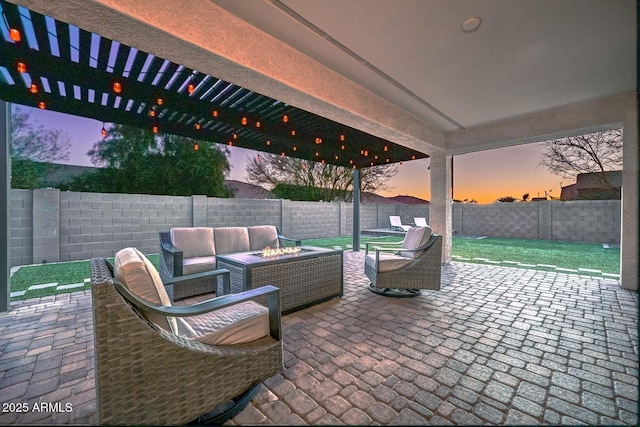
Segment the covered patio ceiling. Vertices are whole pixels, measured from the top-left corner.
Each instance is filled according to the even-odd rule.
[[[207,74],[154,55],[19,6],[2,1],[0,28],[3,37],[0,58],[0,100],[110,122],[122,124],[281,155],[353,168],[359,168],[429,157],[423,153],[363,132]]]
[[[318,2],[303,0],[136,0],[9,0],[2,5],[18,4],[68,25],[65,45],[74,42],[69,30],[75,27],[164,59],[154,64],[156,76],[166,61],[177,71],[182,64],[179,85],[164,89],[191,108],[165,119],[193,125],[211,122],[212,110],[197,110],[198,97],[211,88],[217,78],[272,100],[281,110],[270,119],[269,130],[285,144],[272,152],[281,154],[284,146],[293,152],[293,143],[286,133],[292,129],[280,122],[288,108],[316,116],[321,123],[337,125],[326,137],[317,135],[318,128],[295,129],[297,139],[305,131],[307,147],[323,146],[326,162],[335,159],[339,136],[356,130],[377,138],[358,145],[352,155],[361,157],[369,144],[372,148],[356,167],[371,165],[371,159],[387,143],[389,152],[404,149],[412,150],[390,161],[430,156],[430,224],[444,239],[443,261],[450,261],[451,217],[451,159],[454,155],[606,129],[623,128],[624,148],[621,247],[621,286],[630,289],[638,288],[638,180],[637,1],[631,0],[325,0]],[[115,54],[115,70],[109,72],[110,46],[106,42],[102,62],[99,82],[79,86],[108,94],[109,109],[126,111],[127,99],[114,109],[113,78],[124,70],[121,55],[127,55],[126,46]],[[222,125],[208,124],[226,138],[264,134],[241,124],[243,112],[254,127],[259,115],[257,110],[235,110]],[[144,126],[153,126],[153,121],[143,115],[157,98],[152,91],[134,99]],[[184,91],[192,69],[199,72],[193,78],[204,84],[190,95]],[[124,96],[141,83],[133,75],[122,88]],[[25,84],[21,83],[22,96],[31,99]],[[7,70],[16,75],[16,65],[10,62]],[[93,77],[98,67],[84,66]],[[58,39],[66,34],[55,27]],[[258,144],[267,152],[264,137]],[[146,80],[145,88],[158,87]],[[313,148],[304,155],[316,157]],[[226,108],[240,99],[232,98]],[[0,55],[4,63],[6,49]]]

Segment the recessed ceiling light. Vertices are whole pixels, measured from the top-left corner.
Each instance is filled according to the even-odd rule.
[[[481,23],[481,19],[477,17],[473,17],[468,19],[462,24],[462,30],[467,33],[471,33],[477,30],[479,27]]]

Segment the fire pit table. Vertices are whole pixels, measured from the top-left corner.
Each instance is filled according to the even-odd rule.
[[[262,251],[254,251],[217,255],[217,268],[229,269],[231,281],[231,292],[235,293],[256,288],[268,284],[272,284],[280,289],[281,305],[283,314],[285,314],[343,295],[343,251],[317,247],[304,246],[294,253],[287,253],[265,256]],[[218,292],[222,290],[220,285]]]

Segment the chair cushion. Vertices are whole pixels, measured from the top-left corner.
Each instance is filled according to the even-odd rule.
[[[209,345],[231,345],[249,342],[269,335],[269,320],[267,308],[252,301],[248,301],[198,316],[178,318],[178,330],[181,335]]]
[[[242,252],[250,250],[249,236],[247,227],[223,227],[215,229],[214,237],[216,250],[217,254],[225,254],[237,252]]]
[[[396,270],[406,266],[413,262],[413,258],[410,258],[397,255],[379,253],[379,262],[377,270],[379,273]],[[375,269],[376,265],[376,258],[375,253],[366,254],[365,263]]]
[[[194,274],[209,271],[216,270],[216,256],[208,256],[206,257],[199,257],[187,258],[183,259],[183,274],[186,275]]]
[[[183,252],[183,257],[187,258],[213,256],[217,253],[214,244],[214,229],[207,227],[175,227],[170,230],[171,241],[174,246]]]
[[[275,226],[252,226],[247,228],[250,242],[250,250],[261,250],[267,247],[267,246],[273,249],[279,248],[279,241],[277,231]]]
[[[167,306],[172,306],[171,302],[159,275],[153,264],[139,251],[135,248],[129,247],[116,252],[114,260],[114,277],[119,281],[133,293],[142,298],[152,303]],[[175,333],[177,330],[176,320],[172,317],[167,317],[156,314],[146,314],[147,319],[163,328]]]
[[[428,242],[431,235],[432,231],[430,227],[411,227],[407,232],[403,244],[403,249],[415,249],[424,245]],[[422,252],[412,252],[400,251],[399,255],[403,256],[408,257],[416,258],[420,256]]]

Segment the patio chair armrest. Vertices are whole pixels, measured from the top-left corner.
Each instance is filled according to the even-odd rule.
[[[374,241],[370,241],[366,243],[365,255],[368,253],[369,249],[369,245],[401,245],[405,242],[403,241],[396,242]]]
[[[161,241],[160,245],[161,251],[161,269],[165,268],[168,269],[167,275],[173,277],[178,276],[182,276],[183,272],[183,260],[184,258],[183,251],[175,247],[171,242],[168,237],[168,233],[166,233],[167,236],[162,236],[161,232]]]
[[[222,276],[223,295],[230,293],[230,271],[226,269],[219,269],[215,270],[198,273],[182,276],[175,277],[162,281],[165,286],[175,284],[187,283],[191,281],[196,280],[204,279],[208,277],[212,277],[215,282],[215,277]]]
[[[152,313],[164,316],[183,317],[192,317],[238,304],[252,299],[259,296],[266,296],[268,304],[270,328],[271,335],[274,339],[281,340],[281,314],[280,305],[279,288],[271,285],[266,285],[259,288],[237,293],[214,298],[191,305],[183,306],[166,306],[152,303],[143,299],[131,292],[123,285],[119,281],[113,280],[114,285],[119,292],[128,302],[144,312]]]
[[[293,242],[295,244],[293,245],[300,246],[301,244],[301,240],[297,239],[289,238],[279,234],[277,238],[281,241]]]

